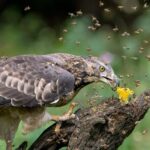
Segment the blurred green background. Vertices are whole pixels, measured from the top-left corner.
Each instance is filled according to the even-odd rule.
[[[113,56],[113,60],[112,65],[116,73],[121,79],[122,86],[126,86],[134,90],[136,95],[138,95],[148,88],[149,90],[150,78],[150,69],[148,69],[148,65],[150,65],[150,14],[149,1],[143,0],[105,0],[101,1],[95,0],[96,1],[84,0],[81,1],[77,0],[67,0],[63,1],[55,0],[28,0],[24,1],[14,0],[0,0],[0,56],[12,56],[26,54],[46,54],[59,52],[68,53],[85,56],[90,55],[99,56],[109,51]],[[142,121],[137,126],[133,132],[123,143],[118,150],[149,150],[150,146],[150,112],[148,112]],[[78,107],[83,108],[95,103],[100,102],[103,98],[114,95],[116,94],[111,91],[110,87],[99,83],[88,86],[81,90],[79,94],[74,99],[79,103]],[[27,135],[22,135],[21,132],[22,125],[21,123],[14,140],[14,148],[18,147],[23,141],[27,140],[29,146],[40,134],[40,133],[52,123],[47,123],[46,125]],[[67,110],[68,106],[60,108],[50,108],[47,110],[54,114],[61,114]],[[0,144],[0,150],[5,150],[5,143],[1,139]]]

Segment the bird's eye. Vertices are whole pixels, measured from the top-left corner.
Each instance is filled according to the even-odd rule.
[[[99,68],[100,72],[104,72],[105,71],[105,67],[104,66],[100,66]]]

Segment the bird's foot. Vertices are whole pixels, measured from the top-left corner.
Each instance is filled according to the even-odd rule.
[[[73,110],[77,104],[78,103],[71,103],[71,104],[68,111],[63,115],[62,116],[54,115],[51,116],[53,121],[59,122],[60,121],[64,121],[75,118],[75,114],[73,114]]]
[[[52,120],[57,122],[55,129],[55,132],[58,133],[60,132],[61,124],[62,121],[64,121],[75,118],[76,116],[73,112],[74,109],[77,104],[78,103],[71,103],[71,104],[68,111],[63,115],[62,116],[52,115]]]

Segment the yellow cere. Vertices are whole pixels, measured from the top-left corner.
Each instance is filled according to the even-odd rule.
[[[134,92],[128,88],[119,87],[118,86],[116,91],[119,97],[120,101],[121,102],[127,104],[128,102],[129,95],[130,96],[134,94]]]

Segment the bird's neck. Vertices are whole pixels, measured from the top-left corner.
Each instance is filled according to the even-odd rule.
[[[88,61],[85,59],[81,57],[74,57],[76,58],[66,60],[68,65],[64,66],[66,70],[67,70],[73,74],[75,78],[75,83],[76,89],[79,89],[88,84],[93,83],[91,82],[96,82],[98,79],[98,75],[96,74],[95,73],[92,62]]]
[[[96,75],[94,69],[93,64],[89,59],[81,57],[82,56],[77,56],[69,54],[65,54],[61,53],[59,54],[53,54],[53,58],[52,55],[48,57],[48,61],[49,60],[54,63],[68,71],[74,75],[75,79],[75,84],[76,88],[80,88],[90,83],[95,82],[98,78],[99,75]]]

